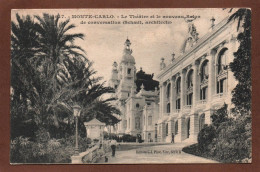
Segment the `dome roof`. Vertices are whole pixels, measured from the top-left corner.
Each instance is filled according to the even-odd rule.
[[[130,54],[124,54],[122,57],[122,58],[121,62],[125,62],[134,63],[135,65],[135,60],[133,56]]]
[[[135,65],[135,60],[133,56],[132,55],[132,49],[130,47],[131,43],[129,39],[127,38],[126,42],[125,43],[125,47],[123,52],[123,56],[122,57],[121,62],[125,62],[134,63]]]

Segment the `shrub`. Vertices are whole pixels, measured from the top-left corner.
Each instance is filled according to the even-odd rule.
[[[48,132],[44,130],[37,132],[37,136],[36,141],[32,141],[28,138],[23,137],[21,136],[16,138],[11,141],[10,154],[10,162],[13,163],[70,163],[71,157],[74,153],[75,147],[75,136],[71,136],[66,138],[60,139],[59,140],[50,138]],[[79,139],[79,152],[85,152],[91,142],[91,139],[87,138],[78,137]]]
[[[198,137],[198,141],[199,151],[203,152],[208,151],[208,147],[213,140],[215,137],[216,139],[216,132],[215,128],[211,125],[209,126],[205,125],[205,127],[199,132]]]

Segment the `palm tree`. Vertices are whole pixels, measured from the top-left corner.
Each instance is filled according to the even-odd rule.
[[[14,21],[11,22],[11,88],[12,92],[11,97],[11,136],[22,134],[20,133],[27,134],[23,130],[19,129],[19,123],[17,126],[17,122],[30,121],[34,118],[37,122],[37,116],[30,112],[30,98],[33,93],[33,87],[35,79],[36,70],[33,64],[33,59],[35,54],[39,53],[40,46],[38,40],[38,35],[34,28],[35,28],[35,24],[33,20],[29,15],[22,17],[18,14],[16,14],[16,22]],[[25,126],[29,126],[28,122]]]
[[[58,126],[57,116],[54,108],[49,108],[58,103],[56,97],[59,89],[61,85],[59,82],[61,81],[61,77],[63,77],[63,80],[68,80],[69,76],[66,76],[66,68],[64,65],[64,60],[68,60],[74,57],[86,59],[84,55],[84,50],[80,47],[74,44],[75,39],[83,39],[84,35],[80,33],[76,34],[71,34],[67,33],[76,26],[68,23],[71,21],[68,19],[64,21],[60,21],[60,16],[58,15],[55,16],[44,13],[43,17],[35,16],[39,23],[36,26],[36,30],[39,34],[39,41],[41,49],[41,54],[38,55],[38,58],[41,64],[42,68],[44,68],[44,75],[45,79],[51,81],[48,86],[52,87],[49,96],[52,96],[47,100],[51,100],[46,104],[48,104],[47,111],[51,112],[54,116],[53,117],[56,125]]]
[[[77,39],[83,39],[84,35],[80,33],[68,34],[71,29],[75,28],[75,25],[69,23],[69,19],[64,21],[60,21],[60,15],[55,15],[43,14],[43,18],[39,16],[35,16],[39,22],[36,28],[40,35],[39,41],[43,52],[39,57],[43,60],[43,66],[45,66],[46,75],[45,76],[53,82],[49,84],[54,88],[52,92],[52,96],[48,105],[47,111],[51,111],[54,116],[55,125],[58,127],[61,121],[57,113],[62,111],[71,112],[71,106],[76,102],[82,106],[84,114],[97,106],[97,99],[102,95],[106,93],[110,93],[114,91],[113,89],[104,86],[104,82],[100,83],[102,78],[98,77],[92,77],[97,73],[92,68],[92,62],[89,62],[85,55],[85,51],[79,46],[75,45],[74,41]],[[112,112],[120,113],[117,111],[108,104],[109,100],[105,100],[105,102],[99,100],[99,104],[104,106],[108,109],[107,116]],[[117,122],[111,114],[110,117],[114,119],[113,121]]]
[[[47,67],[47,76],[51,77],[53,81],[53,86],[56,91],[58,86],[56,80],[57,82],[57,72],[59,68],[57,64],[62,64],[64,59],[68,59],[73,57],[73,56],[77,57],[81,57],[86,60],[85,56],[81,52],[86,53],[81,47],[74,44],[75,39],[84,39],[84,35],[82,33],[72,34],[67,34],[71,29],[75,28],[75,25],[69,24],[70,20],[68,19],[65,21],[60,21],[60,16],[58,15],[55,16],[44,13],[43,18],[39,16],[35,16],[39,22],[36,29],[40,35],[39,42],[40,40],[41,48],[43,53],[40,57],[44,62],[45,67]]]
[[[59,15],[43,14],[43,17],[35,16],[36,22],[29,16],[22,18],[17,14],[17,24],[12,21],[12,81],[12,85],[14,92],[13,100],[13,104],[20,104],[16,109],[12,107],[12,114],[19,114],[21,107],[25,110],[19,115],[24,116],[29,115],[28,119],[35,122],[39,127],[43,127],[47,129],[53,125],[57,128],[67,120],[69,128],[72,123],[72,106],[75,102],[83,108],[82,113],[82,121],[91,118],[95,112],[97,117],[102,121],[108,118],[112,118],[115,123],[119,121],[111,114],[113,113],[119,114],[118,110],[110,104],[111,99],[103,100],[100,98],[103,94],[113,92],[113,88],[105,87],[101,77],[93,77],[97,73],[92,68],[92,63],[85,56],[84,50],[79,46],[75,45],[75,40],[84,38],[84,34],[67,34],[71,29],[75,28],[75,25],[69,24],[69,20],[61,21]],[[21,98],[24,100],[21,105]]]

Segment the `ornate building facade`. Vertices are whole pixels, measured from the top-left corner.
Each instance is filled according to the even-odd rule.
[[[129,134],[136,136],[139,135],[143,140],[147,141],[152,141],[155,136],[155,130],[154,126],[158,119],[159,111],[159,94],[157,81],[152,80],[153,75],[149,75],[144,73],[141,68],[140,72],[136,72],[135,61],[134,57],[132,55],[131,43],[128,38],[125,43],[125,46],[121,60],[119,66],[115,61],[113,64],[112,74],[109,83],[110,87],[113,87],[116,91],[113,97],[117,98],[115,104],[121,111],[122,115],[117,117],[121,120],[119,124],[116,124],[115,131],[118,135]],[[145,87],[146,84],[147,90]]]
[[[118,99],[116,104],[122,112],[121,121],[118,125],[116,130],[118,134],[126,134],[136,135],[140,134],[145,141],[167,142],[171,142],[174,136],[174,142],[190,141],[196,142],[199,131],[204,127],[204,124],[211,124],[211,115],[217,109],[227,103],[229,110],[232,106],[231,100],[232,96],[232,91],[235,87],[237,83],[229,67],[229,63],[233,61],[234,57],[233,53],[237,51],[239,44],[236,38],[238,34],[241,30],[237,30],[237,21],[232,21],[228,22],[228,17],[216,25],[214,23],[215,19],[211,18],[211,25],[208,31],[201,39],[192,20],[186,21],[188,24],[188,32],[181,48],[181,55],[176,58],[173,52],[171,62],[167,65],[162,57],[160,67],[160,71],[157,77],[160,83],[159,90],[155,89],[151,91],[146,91],[143,84],[137,94],[136,89],[136,74],[135,61],[130,48],[131,43],[127,38],[125,45],[124,53],[119,66],[114,61],[110,86],[116,89],[115,97]]]
[[[182,54],[176,59],[173,52],[172,56],[172,60],[170,64],[166,65],[163,58],[160,67],[161,71],[157,76],[160,82],[160,102],[159,119],[156,125],[157,139],[160,142],[170,142],[173,134],[175,142],[180,142],[185,140],[190,141],[197,141],[198,134],[205,124],[211,124],[211,116],[214,110],[221,107],[225,102],[230,110],[232,105],[231,100],[232,97],[231,92],[235,87],[237,82],[234,77],[229,67],[229,63],[233,61],[234,57],[233,53],[238,49],[238,42],[236,38],[239,32],[237,29],[237,22],[235,21],[228,22],[228,17],[215,26],[214,21],[216,20],[212,17],[211,21],[212,23],[207,34],[199,39],[198,34],[194,25],[191,20],[188,22],[189,26],[188,33],[181,50]]]

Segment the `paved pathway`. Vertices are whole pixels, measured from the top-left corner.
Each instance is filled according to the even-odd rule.
[[[218,162],[204,158],[185,153],[181,151],[184,146],[187,146],[184,144],[176,144],[178,143],[170,145],[148,146],[144,146],[146,147],[131,150],[123,151],[117,151],[115,157],[111,157],[110,152],[108,156],[108,162],[106,163],[122,163],[126,164],[141,163],[147,163],[145,164],[154,163],[218,163]],[[105,163],[103,158],[102,160],[97,163]]]

